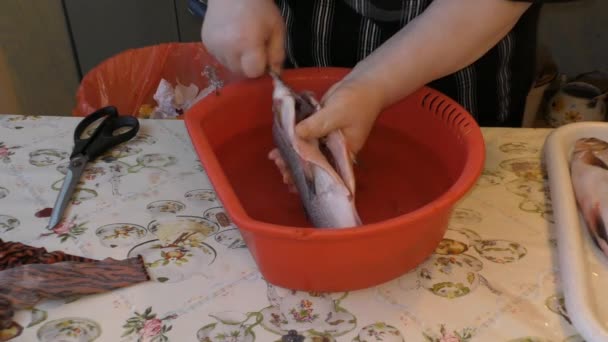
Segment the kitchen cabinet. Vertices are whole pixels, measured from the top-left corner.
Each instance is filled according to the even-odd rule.
[[[104,60],[124,50],[167,42],[200,40],[200,27],[202,23],[202,19],[191,14],[188,10],[188,0],[181,0],[64,0],[65,13],[71,33],[76,62],[81,75],[85,74],[92,68]]]
[[[167,42],[182,41],[200,41],[201,16],[192,15],[187,7],[194,1],[202,6],[206,0],[18,0],[0,0],[0,113],[52,115],[69,115],[74,105],[74,96],[82,76],[102,61],[127,49]]]
[[[75,65],[68,31],[64,18],[61,0],[0,0],[0,113],[43,115],[68,115],[73,105],[74,94],[79,82],[77,70]]]

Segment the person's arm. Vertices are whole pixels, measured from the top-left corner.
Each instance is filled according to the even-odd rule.
[[[455,72],[473,63],[494,46],[510,31],[534,0],[527,1],[493,0],[434,0],[427,9],[367,57],[358,63],[349,74],[327,91],[322,100],[323,105],[322,109],[299,123],[296,129],[299,136],[305,139],[322,137],[339,128],[345,134],[349,148],[355,155],[362,148],[379,113],[384,109],[432,81]]]
[[[435,0],[421,15],[417,17],[354,68],[351,78],[359,78],[373,89],[382,89],[380,101],[383,107],[391,104],[426,84],[434,80],[455,72],[473,63],[490,49],[511,30],[521,16],[529,7],[531,3],[505,0]]]

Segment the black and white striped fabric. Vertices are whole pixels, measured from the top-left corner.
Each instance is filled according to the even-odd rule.
[[[280,8],[287,27],[286,49],[287,53],[287,67],[328,66],[353,67],[359,60],[363,59],[415,17],[421,14],[433,0],[275,0]],[[536,27],[542,0],[510,0],[530,2],[534,3],[510,33],[475,63],[455,73],[435,81],[428,85],[451,97],[465,107],[482,126],[499,126],[516,127],[521,126],[526,97],[533,81],[535,67]]]

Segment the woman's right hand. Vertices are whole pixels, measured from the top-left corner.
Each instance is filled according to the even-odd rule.
[[[285,30],[283,19],[278,8],[272,0],[209,0],[207,10],[201,30],[201,39],[207,50],[232,72],[252,78],[264,75],[269,67],[276,72],[280,72],[285,56],[284,42]]]

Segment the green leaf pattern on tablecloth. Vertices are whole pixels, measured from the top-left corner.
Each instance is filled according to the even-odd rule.
[[[81,235],[86,232],[88,228],[87,225],[88,222],[78,222],[78,216],[74,216],[68,219],[62,219],[50,232],[44,233],[39,236],[43,237],[50,236],[55,236],[60,239],[62,243],[70,239],[77,239]]]
[[[438,333],[427,332],[423,334],[425,341],[432,342],[469,342],[474,335],[474,329],[470,328],[463,329],[460,331],[448,331],[445,326],[446,325],[441,324]]]
[[[44,167],[58,164],[61,161],[69,157],[69,152],[63,151],[53,148],[46,148],[44,149],[38,149],[33,151],[29,153],[29,163],[37,167]]]
[[[481,272],[485,266],[481,258],[497,264],[506,264],[516,262],[525,257],[528,250],[518,242],[506,240],[484,239],[477,231],[467,227],[474,227],[482,224],[483,216],[477,210],[470,208],[456,208],[452,216],[453,228],[448,228],[444,237],[437,247],[434,254],[416,268],[417,281],[414,287],[408,284],[410,280],[408,276],[400,278],[403,289],[412,289],[423,288],[440,297],[448,299],[454,299],[469,295],[482,285],[496,295],[501,294]]]
[[[550,222],[553,222],[551,203],[546,170],[540,158],[541,149],[527,142],[511,142],[500,144],[498,150],[507,156],[498,162],[498,169],[487,168],[483,171],[483,175],[478,183],[496,185],[503,184],[509,192],[521,198],[519,205],[519,209],[525,212],[537,214]],[[516,177],[507,177],[504,173],[506,172]]]
[[[44,117],[37,115],[8,115],[0,118],[0,127],[4,127],[9,129],[18,130],[23,129],[25,125],[30,125],[28,121],[33,122],[38,121]],[[35,127],[35,125],[31,125],[33,126]]]
[[[147,153],[137,156],[134,164],[127,162],[125,158],[141,154],[145,146],[156,144],[157,139],[145,133],[139,133],[136,137],[129,141],[121,144],[104,153],[97,159],[87,165],[77,185],[71,200],[71,205],[78,205],[85,201],[96,198],[100,195],[95,188],[110,183],[114,196],[120,196],[120,185],[122,177],[139,172],[143,169],[153,169],[168,172],[166,168],[175,165],[178,160],[174,155],[162,153]],[[52,149],[42,149],[30,153],[30,164],[38,166],[54,165],[66,157],[67,153]],[[56,191],[60,190],[68,170],[69,160],[58,165],[56,170],[65,176],[57,180],[52,184],[51,188]],[[102,182],[108,177],[109,182]]]
[[[37,332],[38,340],[43,342],[76,340],[93,341],[97,340],[100,336],[102,332],[100,324],[90,319],[81,317],[68,317],[49,321],[40,327]]]
[[[0,232],[5,233],[6,233],[15,229],[20,226],[20,221],[16,218],[12,216],[8,215],[0,215]]]

